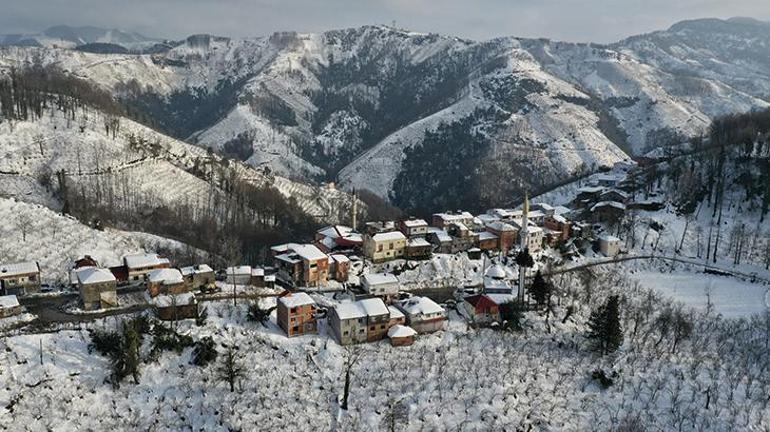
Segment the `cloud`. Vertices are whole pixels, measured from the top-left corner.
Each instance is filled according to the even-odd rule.
[[[178,38],[197,33],[211,33],[239,37],[264,35],[281,30],[313,32],[336,28],[396,22],[398,26],[420,31],[449,34],[476,39],[485,39],[497,36],[546,37],[559,40],[609,42],[631,35],[665,28],[678,20],[707,17],[749,16],[760,19],[770,19],[770,2],[762,0],[598,0],[283,0],[136,0],[129,2],[114,0],[0,0],[0,27],[3,33],[22,32],[36,32],[50,26],[60,24],[111,27],[138,31],[152,36]]]

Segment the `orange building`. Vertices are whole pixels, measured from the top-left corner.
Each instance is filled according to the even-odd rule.
[[[278,299],[277,304],[277,320],[279,325],[286,333],[288,337],[291,337],[306,334],[312,334],[317,333],[316,312],[316,305],[312,298],[307,294],[302,292],[290,293]]]

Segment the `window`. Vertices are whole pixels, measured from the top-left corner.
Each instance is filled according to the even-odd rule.
[[[370,329],[370,331],[374,331],[376,328],[376,326],[371,326]]]
[[[346,336],[350,333],[346,330],[346,331],[343,332],[343,335]]]
[[[290,313],[294,314],[297,313],[297,307],[294,307],[290,309]]]
[[[383,245],[382,244],[378,244],[377,246],[377,250],[378,252],[382,252],[383,249]]]
[[[296,333],[297,332],[299,331],[299,326],[293,326],[292,328],[292,332]]]
[[[380,327],[381,331],[383,329],[385,329],[385,325],[383,324],[381,324]]]

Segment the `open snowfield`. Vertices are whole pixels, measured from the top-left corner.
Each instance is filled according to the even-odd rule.
[[[732,277],[695,273],[684,272],[664,273],[652,271],[642,271],[634,273],[631,277],[638,280],[645,287],[653,289],[665,296],[700,310],[705,310],[707,306],[707,291],[711,292],[710,296],[715,312],[721,314],[727,318],[749,317],[753,314],[760,314],[770,307],[770,286],[758,282],[754,283],[745,282]]]
[[[129,378],[116,388],[107,383],[109,360],[88,350],[90,336],[86,329],[12,336],[0,339],[0,428],[35,430],[326,430],[352,431],[401,430],[411,431],[602,430],[758,430],[769,423],[766,332],[763,321],[718,320],[712,315],[688,314],[694,325],[692,335],[672,346],[671,333],[660,333],[656,318],[666,301],[649,303],[646,291],[616,274],[595,274],[591,292],[573,289],[581,284],[579,277],[559,280],[563,303],[578,306],[573,315],[562,322],[566,309],[556,306],[549,321],[543,312],[526,313],[523,333],[472,329],[452,310],[446,330],[418,337],[413,346],[394,348],[385,341],[359,345],[352,348],[341,347],[330,337],[325,320],[320,321],[319,334],[287,339],[275,323],[275,313],[266,327],[246,320],[246,301],[233,308],[229,300],[208,303],[209,320],[200,328],[190,320],[178,323],[178,331],[197,340],[212,335],[221,358],[227,344],[239,347],[237,359],[246,372],[232,393],[217,373],[218,362],[201,368],[190,364],[192,350],[163,353],[159,359],[143,361],[138,385]],[[589,348],[585,335],[588,311],[616,290],[625,294],[623,322],[626,342],[616,356],[597,357]],[[346,359],[352,355],[358,358],[351,370],[349,409],[341,412],[338,402],[343,392]],[[590,375],[599,368],[611,375],[613,383],[605,389]],[[114,317],[87,325],[114,330],[120,322]],[[148,353],[153,336],[147,335],[141,351]],[[44,362],[40,365],[40,343]]]

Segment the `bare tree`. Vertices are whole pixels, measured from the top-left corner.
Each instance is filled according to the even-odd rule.
[[[22,212],[17,215],[16,221],[16,225],[17,229],[21,232],[22,236],[22,241],[26,242],[26,235],[30,230],[33,222],[33,218],[27,213]]]
[[[360,359],[361,355],[361,351],[358,347],[350,346],[346,350],[344,381],[344,387],[342,400],[340,405],[341,409],[347,411],[348,409],[348,401],[350,393],[351,380],[352,376],[352,370]]]
[[[227,349],[217,370],[219,378],[229,383],[230,392],[234,392],[236,382],[244,376],[244,369],[240,361],[237,356],[237,348],[231,345]]]

